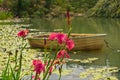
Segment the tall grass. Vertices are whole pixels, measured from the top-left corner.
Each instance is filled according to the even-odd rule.
[[[8,19],[13,17],[12,13],[10,12],[8,12],[10,11],[2,8],[0,8],[0,20]]]

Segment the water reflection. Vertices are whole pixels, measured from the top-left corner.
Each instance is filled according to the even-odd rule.
[[[108,43],[114,50],[114,51],[106,47],[104,48],[100,51],[82,52],[84,51],[77,52],[77,54],[70,54],[71,56],[71,58],[76,59],[83,59],[91,57],[96,57],[100,59],[96,61],[92,64],[87,64],[71,63],[70,62],[66,65],[68,66],[75,65],[86,65],[91,66],[89,65],[100,66],[105,66],[107,65],[106,61],[108,61],[110,66],[115,66],[120,68],[120,63],[119,65],[120,57],[120,52],[117,52],[118,49],[120,49],[120,43],[119,45],[120,38],[119,33],[120,35],[120,20],[118,19],[114,19],[98,18],[88,18],[78,17],[74,17],[76,18],[72,18],[72,28],[73,28],[72,32],[75,33],[106,33],[107,35],[106,39]],[[67,26],[66,25],[66,19],[64,18],[58,18],[50,20],[38,19],[33,19],[32,18],[31,23],[34,25],[29,28],[36,29],[43,32],[44,31],[51,32],[55,30],[53,29],[63,29],[63,32],[67,32],[69,27]]]
[[[120,35],[120,20],[118,19],[114,19],[98,18],[86,18],[80,17],[76,17],[72,19],[72,28],[73,28],[72,32],[75,33],[106,33],[107,35],[106,39],[111,47],[115,49],[115,50],[120,49],[120,43],[119,45],[120,38],[119,33]],[[39,31],[43,31],[50,32],[54,31],[54,29],[63,29],[63,32],[67,32],[68,31],[68,27],[66,25],[66,19],[64,18],[56,18],[51,20],[39,19],[33,19],[32,18],[31,23],[34,25],[30,27],[38,30],[39,28]],[[97,52],[80,52],[83,54],[79,54],[79,52],[76,57],[78,56],[93,57],[93,56],[95,57],[99,57],[100,59],[99,61],[103,60],[103,62],[98,63],[101,64],[99,65],[103,64],[105,58],[105,57],[111,53],[114,53],[110,55],[109,58],[113,65],[117,64],[120,68],[120,64],[118,64],[119,58],[120,57],[120,53],[117,53],[117,51],[113,52],[113,51],[107,48],[105,48],[101,51]]]

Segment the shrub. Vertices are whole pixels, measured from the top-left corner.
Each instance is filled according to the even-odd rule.
[[[10,11],[5,9],[1,8],[0,9],[0,20],[11,18],[13,17],[12,13],[10,12],[8,12]]]

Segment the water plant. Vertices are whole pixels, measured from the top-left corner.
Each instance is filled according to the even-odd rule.
[[[103,67],[95,68],[89,67],[91,68],[86,69],[84,72],[80,73],[80,78],[88,78],[88,76],[90,80],[118,80],[118,79],[110,74],[117,72],[118,72],[119,69],[116,67]]]
[[[60,33],[61,32],[55,33],[51,33],[49,37],[49,41],[50,40],[52,41],[57,40],[58,44],[55,51],[54,56],[54,58],[49,57],[46,53],[47,51],[46,47],[45,47],[45,52],[44,50],[45,55],[43,59],[33,59],[33,64],[32,62],[33,67],[33,71],[35,72],[32,76],[31,74],[31,79],[38,80],[40,80],[40,78],[43,80],[48,80],[52,72],[53,71],[58,68],[59,70],[59,75],[60,73],[59,80],[61,79],[61,77],[62,67],[65,62],[64,63],[64,58],[68,58],[70,57],[67,51],[69,51],[73,49],[74,47],[74,42],[69,38],[71,30],[70,28],[70,32],[69,30],[68,34]],[[22,30],[20,31],[19,31],[17,35],[18,37],[22,38],[22,42],[20,46],[19,44],[19,50],[20,51],[16,50],[13,61],[11,61],[11,53],[12,55],[11,51],[8,55],[8,61],[7,61],[5,69],[2,72],[2,76],[1,76],[3,80],[10,80],[14,79],[12,80],[17,80],[21,79],[21,75],[22,67],[23,51],[26,47],[27,46],[26,42],[25,45],[23,42],[29,31],[27,30]],[[67,11],[67,16],[69,16],[69,14]],[[50,50],[52,53],[52,48]],[[46,43],[43,44],[46,46],[46,44]],[[70,25],[69,22],[68,25]],[[19,51],[19,55],[18,53]],[[42,78],[41,76],[42,74]],[[68,19],[69,21],[69,18]]]
[[[26,47],[28,45],[26,44],[25,44],[22,42],[21,46],[18,47],[20,47],[19,52],[17,49],[14,56],[14,58],[11,62],[11,58],[12,52],[9,52],[8,54],[8,58],[5,68],[2,72],[2,77],[1,75],[2,79],[3,80],[19,80],[20,78],[20,76],[22,68],[22,59],[23,55],[22,57],[23,51]],[[22,37],[22,40],[24,40],[25,36],[28,34],[27,30],[24,30],[20,31],[17,35],[18,37]]]

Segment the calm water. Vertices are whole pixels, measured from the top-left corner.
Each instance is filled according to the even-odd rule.
[[[87,64],[71,63],[67,63],[67,67],[73,67],[73,65],[76,69],[80,66],[107,66],[107,65],[111,66],[115,66],[120,68],[120,34],[119,36],[120,32],[120,19],[114,19],[98,18],[88,18],[74,17],[76,18],[72,18],[72,28],[73,28],[72,32],[75,33],[103,33],[107,34],[107,37],[105,39],[108,43],[114,50],[110,49],[106,47],[105,47],[100,51],[92,51],[88,52],[82,51],[77,52],[77,54],[73,55],[75,54],[70,54],[71,56],[71,58],[76,59],[84,59],[88,58],[93,57],[99,58],[100,59],[91,64]],[[31,23],[35,24],[30,28],[35,29],[36,29],[43,32],[45,31],[46,32],[51,32],[55,30],[56,29],[63,29],[63,32],[67,32],[68,30],[68,26],[66,26],[66,22],[65,18],[58,18],[60,19],[56,18],[58,19],[45,20],[41,19],[37,19],[31,20]],[[120,80],[120,75],[118,72],[117,76],[118,74],[118,76]],[[75,67],[76,65],[77,67],[77,68]]]

